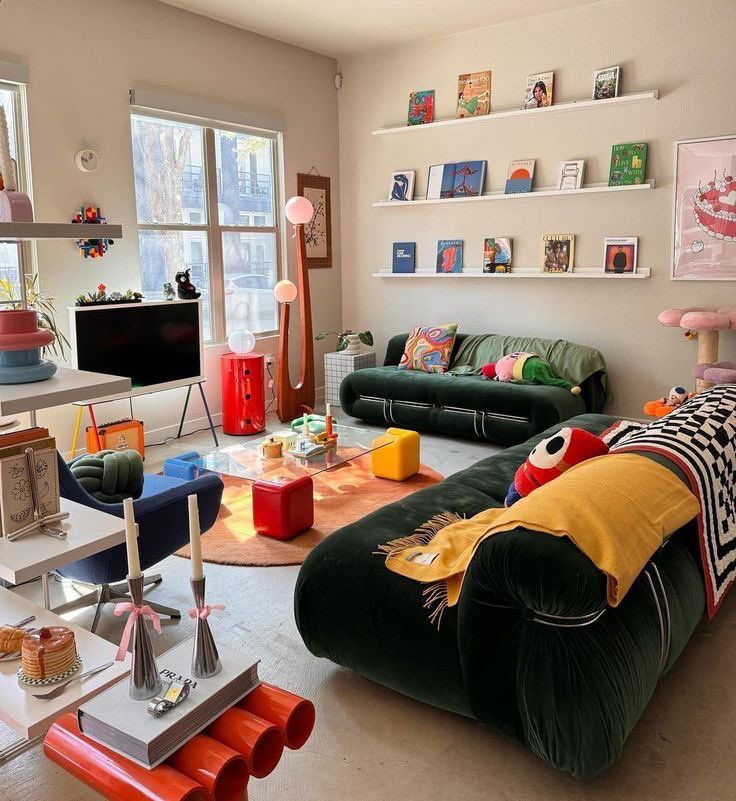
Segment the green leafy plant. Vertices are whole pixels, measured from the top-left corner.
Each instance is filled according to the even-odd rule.
[[[337,340],[335,349],[337,353],[346,349],[349,344],[348,335],[353,335],[357,333],[360,342],[369,347],[373,345],[374,341],[372,333],[368,330],[360,332],[354,332],[349,329],[340,333],[332,331],[319,332],[314,339],[319,341],[326,339],[328,336],[333,335],[337,336]]]
[[[25,279],[27,307],[36,311],[39,329],[51,331],[54,335],[54,340],[42,349],[44,354],[48,353],[65,358],[67,348],[71,347],[69,341],[57,325],[56,318],[55,298],[45,293],[41,292],[38,286],[38,275],[26,275]],[[16,301],[13,285],[9,278],[1,278],[0,283],[0,300],[7,301]],[[9,308],[18,310],[23,308],[21,301],[5,304],[5,308]]]

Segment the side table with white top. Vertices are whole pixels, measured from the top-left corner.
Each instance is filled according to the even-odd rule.
[[[339,391],[340,383],[349,374],[358,370],[376,366],[376,356],[375,351],[362,351],[355,354],[347,354],[340,352],[332,352],[326,353],[324,358],[325,376],[325,402],[335,406],[340,406]]]

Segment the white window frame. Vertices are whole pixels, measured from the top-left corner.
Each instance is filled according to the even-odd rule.
[[[216,121],[209,119],[131,105],[131,115],[176,122],[197,126],[202,129],[204,186],[204,212],[209,222],[200,224],[156,223],[137,223],[137,231],[203,231],[207,237],[210,311],[210,338],[205,344],[214,345],[223,343],[227,338],[227,332],[222,235],[227,232],[244,233],[273,233],[275,242],[276,280],[281,280],[285,274],[283,255],[286,251],[285,220],[281,199],[284,191],[283,154],[283,133]],[[272,140],[271,163],[273,182],[273,226],[227,225],[219,223],[217,177],[216,131],[226,131]],[[272,337],[279,332],[276,327],[270,330],[256,333],[256,339]]]

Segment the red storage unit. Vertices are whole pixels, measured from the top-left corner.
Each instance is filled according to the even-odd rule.
[[[226,353],[221,358],[223,425],[224,433],[232,435],[250,435],[264,431],[266,414],[265,405],[264,364],[264,355],[256,352],[246,354]]]

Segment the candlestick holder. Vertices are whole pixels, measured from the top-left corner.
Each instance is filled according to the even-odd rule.
[[[205,605],[205,576],[198,579],[190,578],[196,613],[196,627],[192,660],[192,673],[195,677],[204,678],[214,676],[222,670],[218,652],[208,622],[206,613],[202,614],[202,610],[210,611]]]
[[[130,675],[129,693],[130,697],[136,700],[147,700],[161,693],[162,683],[146,623],[145,615],[140,612],[143,605],[143,593],[144,575],[134,577],[128,577],[127,581],[134,608],[130,613],[133,618],[132,643],[132,663]]]

